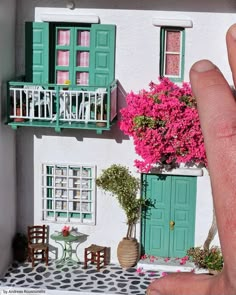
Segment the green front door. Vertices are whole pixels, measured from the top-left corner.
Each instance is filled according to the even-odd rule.
[[[181,257],[186,255],[186,250],[195,245],[194,244],[195,214],[196,198],[196,177],[144,174],[142,177],[142,195],[151,200],[154,205],[146,211],[142,219],[142,234],[141,238],[142,244],[142,252],[146,254],[163,257]]]

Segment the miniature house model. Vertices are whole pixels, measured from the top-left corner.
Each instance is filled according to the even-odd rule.
[[[190,246],[203,244],[212,220],[212,203],[209,176],[205,169],[182,167],[164,174],[140,174],[134,166],[134,161],[137,157],[132,140],[123,134],[119,128],[120,109],[125,106],[126,93],[147,89],[151,81],[157,82],[158,76],[166,76],[176,83],[189,82],[189,69],[195,61],[205,58],[210,59],[220,67],[231,84],[232,80],[228,65],[224,40],[227,29],[235,20],[235,6],[232,1],[214,1],[214,5],[199,1],[178,1],[173,5],[172,1],[139,1],[134,3],[123,1],[73,1],[74,5],[68,7],[61,1],[2,0],[0,14],[4,27],[0,36],[3,46],[0,52],[3,62],[0,68],[2,112],[0,151],[1,164],[0,231],[7,238],[0,242],[2,256],[0,272],[5,270],[11,258],[10,242],[15,231],[24,232],[29,224],[48,224],[51,233],[61,230],[64,225],[69,225],[86,235],[86,239],[78,247],[77,254],[83,261],[84,248],[93,243],[109,247],[111,262],[117,262],[116,248],[126,231],[126,220],[123,212],[114,198],[96,187],[95,180],[102,170],[114,163],[125,165],[138,177],[148,184],[147,196],[157,201],[158,206],[151,218],[138,224],[136,234],[144,253],[157,256],[182,257]],[[49,240],[51,245],[56,246],[55,241]],[[213,244],[219,244],[217,236]],[[52,259],[55,253],[50,253]]]

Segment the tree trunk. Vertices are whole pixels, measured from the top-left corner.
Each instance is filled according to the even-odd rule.
[[[209,251],[210,245],[214,238],[217,232],[217,224],[216,219],[215,210],[213,207],[213,214],[212,223],[208,233],[207,239],[205,241],[203,246],[204,250],[205,250]]]
[[[131,223],[129,224],[128,225],[128,226],[126,238],[129,239],[135,238],[136,235],[135,230],[136,232],[135,227],[135,223]]]

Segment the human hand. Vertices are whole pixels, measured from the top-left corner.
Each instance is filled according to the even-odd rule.
[[[220,274],[215,276],[186,273],[180,273],[172,274],[156,280],[148,287],[146,294],[151,295],[209,295],[236,294],[236,213],[236,198],[235,194],[236,182],[236,103],[231,88],[220,71],[214,64],[207,60],[201,60],[193,65],[190,71],[190,79],[193,92],[197,100],[198,108],[207,156],[213,196],[213,200],[215,209],[221,247],[224,259],[224,266],[223,270]],[[236,23],[228,29],[226,36],[227,47],[229,64],[232,72],[234,83],[236,86]]]

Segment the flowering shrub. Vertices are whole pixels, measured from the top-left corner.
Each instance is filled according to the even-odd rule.
[[[204,268],[214,270],[221,271],[223,267],[223,257],[220,248],[216,246],[212,246],[209,250],[205,250],[200,247],[195,247],[191,248],[186,252],[189,257],[195,264],[197,266],[200,268]]]
[[[149,85],[149,90],[143,90],[136,94],[131,92],[126,96],[127,106],[121,110],[121,114],[120,129],[127,135],[133,137],[136,153],[143,159],[134,161],[136,166],[141,172],[148,172],[155,163],[162,167],[167,164],[176,167],[181,163],[206,165],[206,157],[202,132],[201,131],[198,113],[196,107],[196,101],[192,94],[189,83],[183,83],[181,87],[173,83],[167,78],[161,78],[159,85],[152,82]]]

